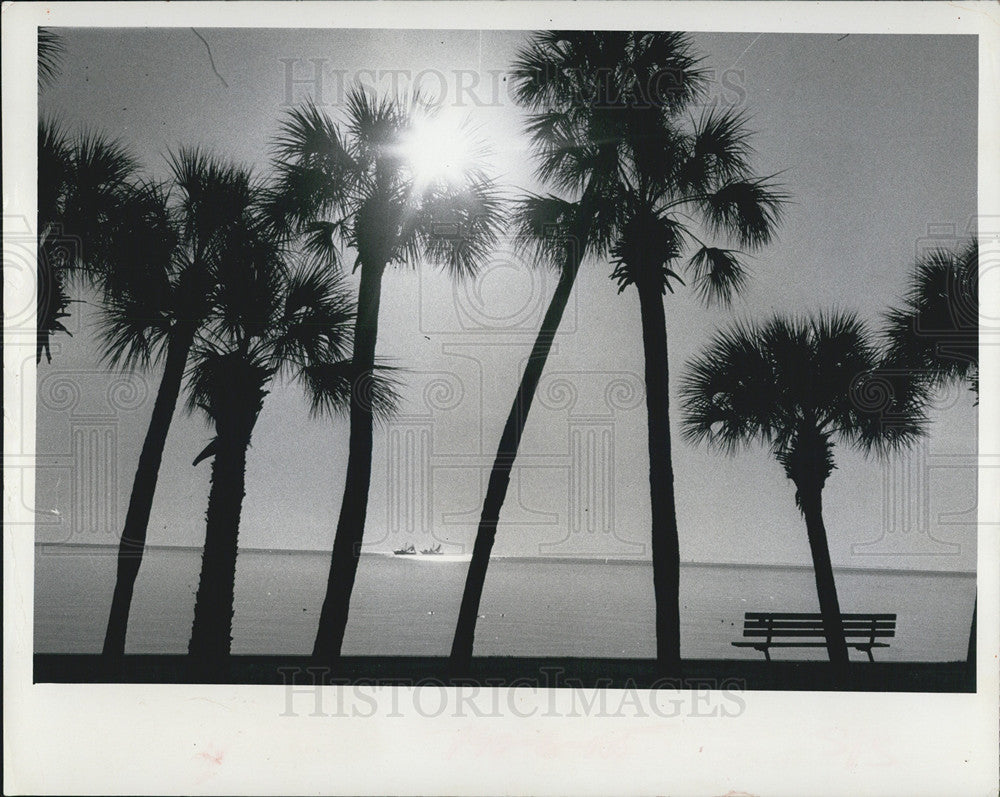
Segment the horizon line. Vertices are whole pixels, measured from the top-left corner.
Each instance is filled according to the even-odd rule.
[[[642,558],[620,558],[595,556],[522,555],[504,556],[491,555],[491,559],[515,562],[560,562],[566,564],[581,564],[600,563],[614,565],[652,565],[651,559]],[[843,572],[876,572],[888,574],[978,576],[977,570],[940,570],[898,567],[885,568],[850,565],[834,566],[833,570]],[[736,568],[747,567],[772,569],[814,570],[811,564],[791,563],[745,562],[722,561],[718,562],[688,560],[680,562],[681,566],[698,567],[723,567]],[[270,548],[264,547],[239,547],[237,551],[247,553],[298,554],[330,554],[329,549]],[[34,547],[48,547],[117,549],[117,543],[34,541]],[[151,550],[173,550],[194,552],[203,551],[203,546],[187,545],[148,544],[144,548]],[[362,551],[361,556],[398,556],[392,551]],[[432,555],[404,556],[399,557],[403,560],[430,558]],[[457,556],[470,557],[470,553],[447,554],[443,556],[453,557]]]

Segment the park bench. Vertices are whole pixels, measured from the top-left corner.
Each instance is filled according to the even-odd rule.
[[[764,653],[766,660],[771,661],[770,647],[826,647],[826,639],[821,614],[799,613],[772,613],[746,612],[742,637],[753,641],[732,642],[734,647],[751,647]],[[841,614],[847,646],[866,652],[870,661],[875,662],[871,650],[876,647],[889,647],[888,643],[876,640],[892,638],[895,634],[896,614]]]

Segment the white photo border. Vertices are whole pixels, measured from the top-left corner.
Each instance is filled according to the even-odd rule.
[[[566,690],[501,690],[507,711],[500,717],[418,716],[404,700],[392,715],[392,689],[368,689],[357,707],[376,705],[375,716],[282,717],[287,697],[285,687],[32,684],[33,540],[25,507],[33,504],[32,460],[34,419],[34,362],[15,372],[5,343],[4,396],[4,789],[6,793],[86,793],[609,794],[995,794],[997,785],[998,707],[1000,469],[980,468],[977,694],[747,692],[739,717],[683,712],[674,718],[545,716],[573,698]],[[663,29],[709,31],[978,34],[979,40],[979,215],[1000,221],[1000,8],[994,3],[540,2],[4,3],[3,12],[3,213],[35,219],[36,32],[37,26],[339,28]],[[984,349],[981,365],[980,454],[1000,455],[1000,370],[995,352]],[[1000,319],[1000,294],[982,294],[982,312]],[[12,286],[5,280],[5,307],[20,306]]]

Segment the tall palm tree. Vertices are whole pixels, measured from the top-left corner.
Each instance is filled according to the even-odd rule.
[[[527,128],[536,152],[539,176],[561,191],[579,193],[561,277],[508,420],[488,487],[452,652],[453,666],[461,671],[471,659],[475,622],[487,565],[510,472],[535,388],[584,251],[611,255],[617,266],[612,275],[623,288],[632,283],[639,289],[646,365],[657,655],[661,671],[679,670],[679,554],[670,453],[666,334],[661,294],[681,280],[674,270],[688,243],[700,244],[688,265],[696,288],[706,301],[726,300],[747,281],[736,251],[707,247],[695,235],[690,214],[700,212],[711,231],[731,234],[746,248],[756,248],[769,241],[784,197],[769,181],[752,176],[749,164],[751,153],[743,116],[729,112],[706,113],[689,125],[683,125],[691,106],[703,93],[706,81],[687,35],[674,33],[593,32],[561,31],[537,34],[514,66],[516,98],[530,110]],[[522,207],[522,230],[531,233],[542,209],[571,215],[555,197],[531,197]]]
[[[163,371],[139,459],[119,547],[116,581],[103,649],[104,656],[118,657],[124,654],[128,620],[135,583],[141,564],[163,451],[196,334],[212,318],[215,281],[226,259],[249,244],[246,238],[253,230],[250,220],[260,193],[245,170],[196,149],[183,149],[169,157],[170,176],[169,189],[149,183],[137,186],[116,218],[104,267],[98,276],[104,299],[101,318],[105,361],[114,367],[152,369],[162,363]]]
[[[882,333],[887,348],[886,359],[890,367],[908,369],[925,381],[929,389],[937,389],[949,383],[966,383],[978,395],[979,274],[978,241],[974,238],[958,251],[934,250],[917,259],[907,294],[901,305],[887,311]],[[976,627],[978,600],[975,601],[966,660],[974,667],[976,655]]]
[[[414,167],[408,145],[432,112],[416,100],[410,103],[355,87],[348,97],[345,120],[337,124],[312,103],[289,112],[274,144],[277,185],[272,200],[273,215],[282,223],[290,222],[318,263],[332,268],[341,265],[340,246],[356,250],[355,269],[361,269],[352,357],[354,389],[350,401],[350,440],[345,488],[332,553],[330,571],[313,653],[316,659],[330,664],[339,657],[364,533],[372,458],[373,409],[367,397],[374,367],[382,277],[389,265],[416,267],[425,262],[438,264],[458,279],[474,273],[496,241],[500,227],[501,203],[494,182],[487,177],[475,156],[456,174],[430,177]]]
[[[349,351],[355,307],[340,277],[317,267],[288,271],[286,250],[273,238],[273,231],[258,218],[247,223],[236,245],[228,245],[213,264],[212,317],[200,335],[193,353],[189,407],[203,409],[214,428],[215,437],[193,463],[213,456],[211,486],[206,517],[206,537],[189,649],[195,668],[208,680],[224,677],[230,648],[239,522],[244,491],[246,459],[255,423],[274,379],[292,379],[305,385],[315,411],[343,412],[349,407],[352,385],[350,365],[344,359]],[[384,414],[392,409],[392,392],[379,380],[372,394],[372,412]]]
[[[818,598],[830,660],[840,668],[847,664],[848,655],[822,511],[822,491],[835,465],[833,453],[835,440],[869,453],[886,454],[910,444],[925,431],[925,393],[914,380],[880,373],[881,359],[864,324],[854,314],[831,314],[805,318],[777,317],[760,326],[739,324],[716,335],[704,352],[689,363],[680,388],[684,404],[683,435],[691,442],[703,441],[730,454],[755,442],[766,444],[795,487],[795,503],[804,517],[813,562]]]
[[[680,668],[680,550],[676,515],[669,415],[669,368],[664,294],[685,283],[682,270],[704,304],[727,303],[748,284],[741,252],[704,243],[696,232],[694,216],[699,216],[703,229],[722,236],[751,251],[769,242],[780,219],[784,195],[770,180],[753,176],[748,163],[749,147],[742,115],[705,113],[691,132],[662,123],[658,131],[636,138],[637,145],[621,183],[617,204],[620,215],[611,252],[620,293],[632,285],[638,292],[643,340],[652,531],[652,554],[656,611],[657,661],[663,673],[678,673]]]
[[[75,275],[86,281],[103,268],[108,256],[108,247],[113,238],[110,232],[131,190],[136,167],[136,160],[121,143],[102,134],[84,133],[71,136],[52,120],[41,119],[38,128],[38,236],[36,361],[41,362],[42,355],[51,362],[50,337],[59,332],[69,334],[62,321],[68,314],[67,309],[71,301],[66,290],[68,280]]]
[[[489,478],[464,589],[450,655],[450,667],[456,675],[468,670],[473,651],[476,623],[490,557],[516,456],[536,390],[585,254],[600,247],[601,242],[594,239],[600,232],[592,223],[592,214],[583,202],[572,203],[552,195],[524,197],[515,204],[513,215],[515,240],[530,262],[553,266],[558,272],[558,280],[532,348],[505,423]]]

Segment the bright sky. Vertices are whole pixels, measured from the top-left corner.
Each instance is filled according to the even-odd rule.
[[[666,299],[672,376],[731,318],[833,308],[857,311],[871,322],[902,293],[915,253],[932,245],[958,246],[976,212],[976,44],[972,37],[698,34],[693,38],[714,72],[711,99],[750,110],[760,173],[779,173],[793,199],[778,241],[751,260],[753,284],[731,310],[705,310],[685,291]],[[520,31],[63,30],[67,51],[59,79],[40,96],[40,110],[72,128],[83,126],[122,137],[152,173],[162,177],[168,149],[198,144],[264,169],[266,148],[284,108],[312,93],[338,115],[346,87],[356,78],[385,90],[421,84],[477,127],[493,148],[494,171],[507,187],[537,190],[520,127],[521,115],[506,93],[505,71],[527,35]],[[501,247],[479,282],[456,286],[430,270],[391,272],[385,277],[378,354],[407,369],[404,411],[389,428],[377,430],[366,540],[369,550],[387,550],[405,543],[469,550],[489,466],[515,386],[554,282]],[[634,290],[618,296],[607,262],[584,267],[530,420],[495,549],[497,555],[648,557],[649,511],[639,312]],[[927,444],[888,463],[870,462],[841,445],[823,498],[835,565],[961,570],[975,567],[976,410],[967,390],[943,395]],[[73,305],[72,338],[61,336],[52,364],[39,366],[38,540],[113,543],[124,513],[159,374],[134,376],[145,402],[111,390],[99,369],[88,307]],[[242,546],[329,549],[339,509],[346,457],[347,422],[309,419],[296,388],[275,390],[267,399],[250,452],[241,533]],[[672,421],[682,559],[807,564],[810,554],[789,481],[763,448],[728,458],[680,442],[675,401]],[[151,544],[202,544],[210,465],[190,466],[210,434],[201,417],[178,416],[171,428],[150,529]],[[66,378],[80,386],[79,402],[63,401]],[[103,456],[105,467],[74,468],[71,463]],[[80,499],[91,494],[113,496],[104,507]]]

